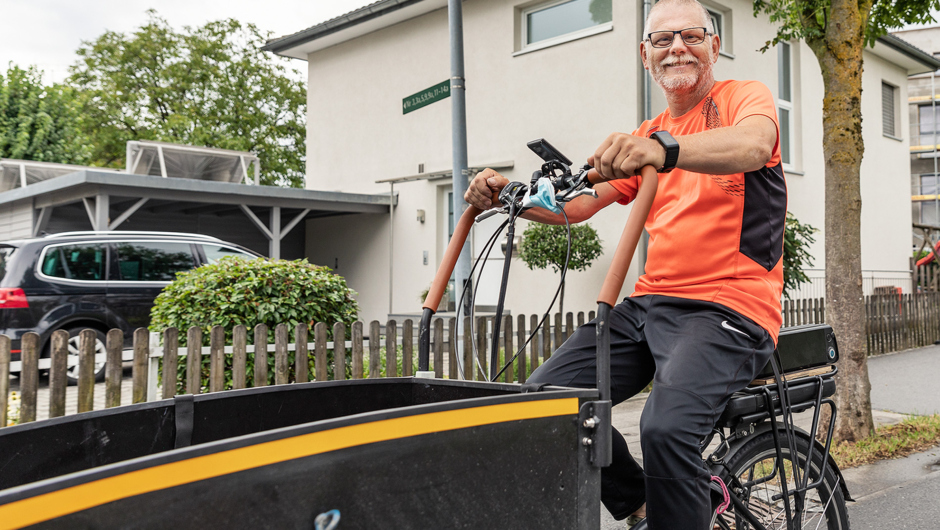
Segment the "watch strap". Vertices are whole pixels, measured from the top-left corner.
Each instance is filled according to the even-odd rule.
[[[675,139],[668,131],[660,130],[652,134],[651,137],[659,142],[663,147],[666,153],[663,166],[656,171],[659,173],[667,173],[671,171],[675,168],[679,154],[679,144]]]

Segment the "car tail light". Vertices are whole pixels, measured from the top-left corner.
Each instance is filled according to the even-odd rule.
[[[24,291],[20,288],[0,288],[0,309],[23,308],[28,308],[29,306],[27,298]]]

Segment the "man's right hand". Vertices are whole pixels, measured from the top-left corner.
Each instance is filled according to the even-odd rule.
[[[492,198],[497,195],[510,181],[492,169],[487,168],[475,176],[473,180],[469,183],[467,191],[464,197],[465,201],[471,205],[481,210],[487,210],[494,206]]]

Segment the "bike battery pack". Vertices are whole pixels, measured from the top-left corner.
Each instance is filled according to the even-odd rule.
[[[782,365],[780,369],[781,373],[785,373],[817,367],[835,363],[839,359],[837,342],[832,328],[826,324],[813,324],[786,328],[782,328],[778,340],[777,348]],[[773,377],[774,373],[769,362],[758,375],[757,379],[769,377]]]

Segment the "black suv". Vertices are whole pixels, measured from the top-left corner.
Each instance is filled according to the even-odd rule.
[[[55,330],[64,329],[70,333],[69,350],[77,356],[79,331],[88,328],[96,330],[98,336],[97,353],[104,353],[105,332],[116,327],[124,331],[125,347],[131,347],[133,329],[149,326],[151,307],[157,295],[178,273],[232,254],[252,259],[260,256],[251,250],[205,235],[178,233],[113,231],[109,232],[72,232],[55,234],[40,238],[0,242],[0,332],[12,338],[11,352],[13,361],[20,359],[20,340],[24,333],[34,331],[40,335],[41,356],[48,357],[50,337]],[[103,378],[105,368],[103,364],[95,366],[97,379]],[[69,379],[74,380],[77,375],[77,365],[69,370]]]

